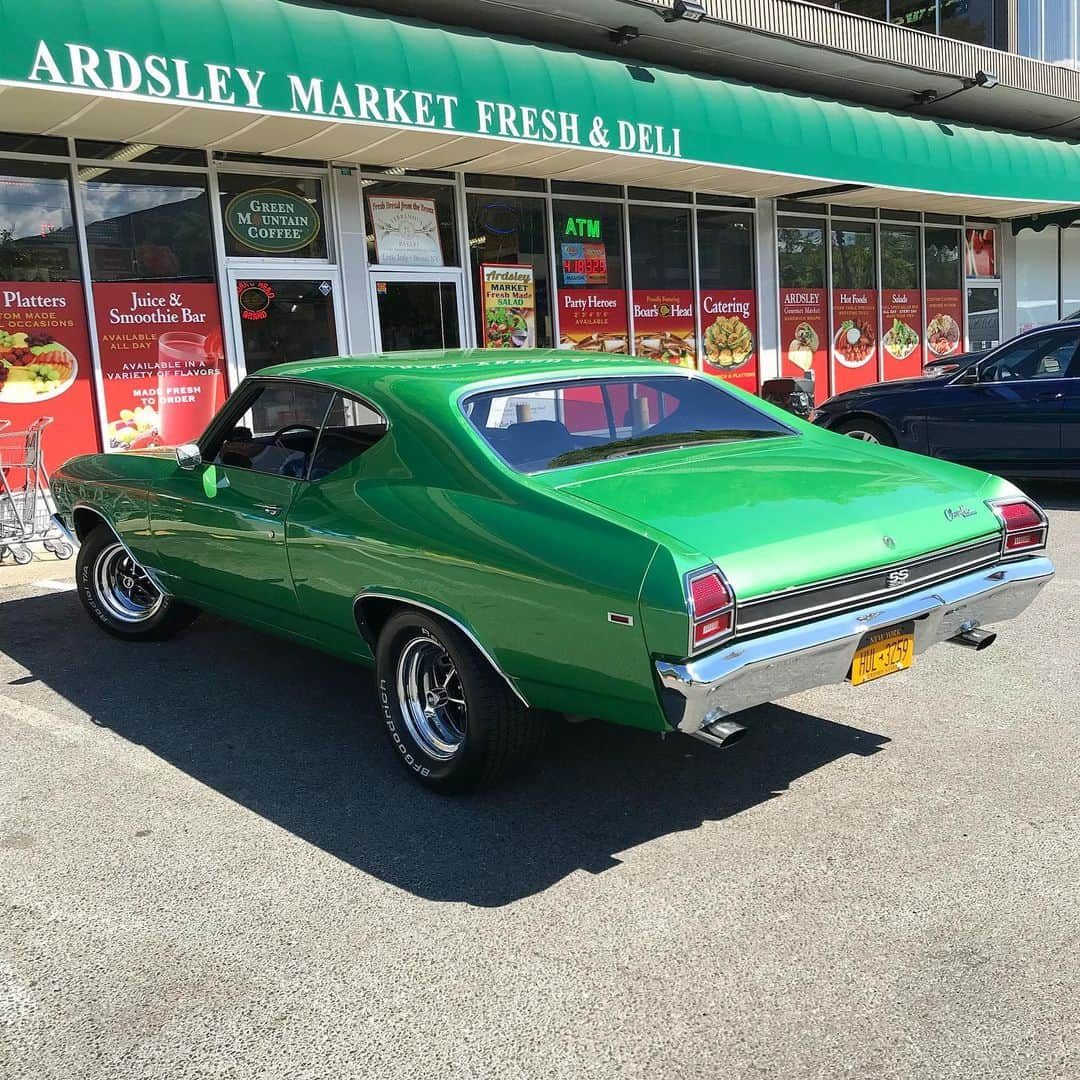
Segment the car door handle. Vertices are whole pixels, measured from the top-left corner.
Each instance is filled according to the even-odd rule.
[[[1035,400],[1041,402],[1060,400],[1063,400],[1064,396],[1063,392],[1056,392],[1049,391],[1036,394]]]
[[[262,504],[255,504],[257,509],[264,511],[268,515],[274,517],[278,516],[282,512],[282,507],[278,505]]]

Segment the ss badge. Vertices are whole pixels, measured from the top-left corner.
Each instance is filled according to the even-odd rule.
[[[898,569],[890,572],[887,579],[887,588],[892,589],[903,586],[908,580],[910,576],[910,572],[905,569]]]

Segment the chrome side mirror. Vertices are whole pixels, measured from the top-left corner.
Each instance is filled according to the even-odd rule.
[[[187,471],[195,470],[202,462],[201,452],[198,444],[194,443],[178,445],[175,450],[177,462],[180,468]]]

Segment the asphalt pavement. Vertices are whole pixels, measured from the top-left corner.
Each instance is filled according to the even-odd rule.
[[[861,688],[829,687],[747,713],[751,733],[730,751],[599,724],[558,727],[537,773],[492,793],[450,801],[415,788],[384,746],[367,671],[207,616],[172,643],[132,646],[104,637],[82,615],[66,565],[47,558],[22,572],[0,566],[0,1076],[5,1080],[517,1078],[866,1078],[876,1080],[1075,1077],[1080,1074],[1080,766],[1076,749],[1080,706],[1080,488],[1031,488],[1050,509],[1057,576],[1031,609],[982,654],[945,645],[917,658],[914,670]]]

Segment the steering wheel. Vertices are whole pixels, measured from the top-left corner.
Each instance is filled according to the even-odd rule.
[[[284,435],[291,432],[308,432],[317,438],[319,429],[311,425],[299,423],[294,423],[283,426],[276,431],[273,436],[273,441],[275,445],[284,449],[292,449],[283,442]]]

